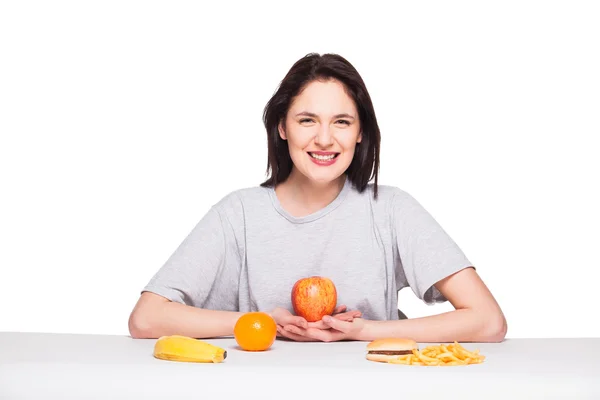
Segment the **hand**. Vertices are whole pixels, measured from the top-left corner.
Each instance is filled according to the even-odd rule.
[[[365,325],[365,320],[361,318],[355,318],[351,321],[347,321],[341,320],[335,317],[328,316],[324,316],[321,322],[327,329],[321,329],[313,327],[304,328],[292,325],[286,325],[283,332],[279,332],[286,337],[298,341],[320,341],[327,342],[347,340],[356,340]]]
[[[359,310],[347,311],[347,307],[345,305],[341,305],[336,308],[332,314],[332,316],[339,320],[351,322],[354,318],[358,318],[362,316],[362,314]],[[331,328],[321,320],[314,322],[308,322],[308,328],[329,329]]]
[[[295,341],[321,341],[325,337],[318,331],[329,331],[332,329],[331,325],[322,320],[320,321],[306,323],[306,325],[290,324],[278,325],[278,331],[279,335]],[[331,318],[341,322],[347,322],[349,323],[362,316],[361,312],[357,310],[351,311],[346,311],[346,305],[339,305],[334,311]],[[326,319],[327,316],[323,318]]]
[[[308,322],[302,317],[291,314],[291,312],[286,309],[280,307],[276,307],[270,314],[276,322],[279,333],[280,328],[284,326],[296,326],[302,328],[308,328]]]

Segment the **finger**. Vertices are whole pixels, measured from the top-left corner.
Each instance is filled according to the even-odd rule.
[[[288,329],[292,330],[295,335],[320,341],[325,342],[329,342],[343,340],[345,337],[345,333],[337,331],[333,329],[328,329],[324,330],[318,329],[306,329],[298,328],[290,325]]]
[[[297,336],[305,338],[317,340],[323,342],[331,342],[341,340],[345,337],[345,333],[337,331],[333,329],[303,329],[292,325],[284,326],[284,330],[285,330]]]
[[[315,339],[295,333],[283,327],[278,327],[278,329],[283,337],[288,338],[288,339],[301,342],[316,341]],[[291,330],[298,329],[303,329],[297,327],[293,325],[289,325],[286,327],[290,327],[293,329]]]
[[[321,320],[317,321],[308,323],[306,329],[329,329],[331,328],[327,325]]]
[[[283,325],[283,330],[290,333],[301,336],[306,336],[306,332],[308,329],[298,327],[294,325],[285,325],[284,327]]]
[[[354,318],[358,318],[362,315],[360,311],[356,310],[354,311],[346,312],[334,315],[333,318],[339,319],[345,321],[351,322]],[[305,328],[326,329],[330,329],[330,326],[326,324],[321,320],[313,322],[308,322],[307,327]]]
[[[313,322],[308,322],[306,329],[314,328],[315,329],[330,329],[330,326],[326,324],[321,320]],[[337,314],[333,316],[333,318],[342,319],[340,320],[348,321],[352,321],[353,319],[354,318],[350,315],[345,314],[347,313],[343,313],[341,314]]]
[[[333,314],[337,314],[345,312],[347,308],[346,305],[341,305],[337,307],[336,308],[333,312]]]
[[[287,338],[286,333],[283,329],[283,326],[279,325],[277,325],[277,335],[275,336],[280,337]]]
[[[336,318],[326,317],[324,317],[323,320],[324,323],[331,328],[341,332],[345,333],[349,332],[352,328],[353,324],[353,322],[344,321]]]
[[[343,313],[333,316],[334,318],[346,321],[351,321],[355,318],[359,318],[362,314],[360,311],[356,310],[353,311],[351,311]]]
[[[290,333],[285,331],[282,326],[278,325],[277,326],[277,336],[283,338],[290,340],[296,340],[292,337],[289,336],[291,335]]]
[[[283,331],[280,335],[280,339],[286,340],[289,341],[303,341],[301,340],[297,340],[296,338],[292,337],[290,333],[284,332]]]
[[[288,316],[284,318],[282,318],[282,322],[281,320],[283,326],[288,325],[294,325],[303,328],[307,328],[307,322],[303,317],[297,316]]]
[[[293,334],[297,336],[300,336],[317,340],[322,341],[326,339],[326,335],[321,334],[326,332],[321,329],[316,329],[312,328],[306,329],[295,327],[297,326],[289,325],[284,327],[284,330]]]
[[[353,318],[347,314],[345,305],[340,305],[335,309],[331,315],[335,317],[336,318],[341,318],[345,320],[350,320]],[[329,327],[320,320],[313,322],[309,322],[306,327],[302,327],[304,328],[329,329]]]
[[[324,333],[325,331],[320,329],[308,328],[309,329],[300,328],[296,326],[292,325],[287,325],[282,328],[288,333],[290,333],[296,336],[300,336],[306,338],[318,340],[323,340],[327,337]]]

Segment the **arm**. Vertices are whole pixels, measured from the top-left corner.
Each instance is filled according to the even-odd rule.
[[[157,338],[161,336],[177,334],[191,337],[202,338],[232,335],[234,326],[240,314],[234,306],[238,289],[235,277],[238,270],[239,261],[234,229],[232,225],[224,222],[228,220],[225,213],[233,207],[222,203],[217,206],[213,206],[195,226],[162,267],[152,278],[144,288],[128,320],[129,333],[135,338]],[[216,299],[210,300],[210,294],[217,294]]]
[[[286,329],[294,335],[303,336],[326,342],[344,340],[353,340],[370,341],[382,338],[394,337],[411,338],[418,342],[499,342],[503,340],[506,334],[507,326],[503,313],[492,295],[473,268],[466,268],[439,281],[436,286],[440,291],[454,306],[456,310],[441,314],[413,319],[386,321],[373,321],[357,318],[350,322],[324,317],[322,323],[332,329],[304,329],[288,325]]]
[[[131,336],[136,339],[147,338],[156,338],[169,335],[181,335],[200,339],[204,338],[226,336],[233,336],[235,325],[242,312],[212,310],[203,309],[174,302],[151,292],[143,292],[130,316],[128,325]],[[292,315],[287,309],[277,308],[268,314],[276,321],[278,328],[285,325],[290,325],[300,327],[307,327],[307,323],[304,318]],[[346,311],[346,305],[341,305],[334,310],[334,315],[337,319],[349,321],[361,315],[359,311]]]
[[[505,318],[496,301],[473,267],[469,268],[470,262],[459,247],[432,216],[418,201],[405,192],[398,191],[391,204],[390,217],[394,232],[393,236],[401,263],[397,266],[396,277],[399,287],[403,287],[406,283],[421,300],[430,303],[446,299],[454,306],[456,310],[438,315],[412,319],[389,321],[373,321],[356,319],[352,322],[335,321],[325,317],[323,322],[333,329],[327,330],[308,329],[303,331],[295,327],[286,327],[291,333],[305,335],[325,341],[350,339],[357,340],[371,340],[388,337],[409,337],[421,342],[464,341],[498,342],[505,338],[507,327]]]
[[[233,335],[233,329],[237,320],[242,313],[230,311],[220,311],[203,309],[174,302],[151,292],[143,292],[131,313],[128,321],[129,331],[133,338],[156,338],[163,336],[175,334],[197,338],[203,338]]]
[[[419,342],[451,342],[455,341],[464,342],[499,342],[504,339],[507,331],[507,323],[502,311],[491,293],[473,268],[466,268],[438,282],[435,286],[452,304],[455,310],[441,314],[419,318],[393,321],[364,321],[362,328],[353,335],[354,339],[370,341],[378,338],[391,337],[409,337]]]
[[[397,336],[410,337],[422,341],[502,341],[506,333],[506,320],[496,301],[473,267],[466,267],[472,265],[464,253],[457,244],[427,210],[412,196],[405,192],[398,192],[392,206],[392,217],[398,254],[402,262],[397,271],[398,288],[408,284],[419,298],[428,303],[447,300],[454,306],[454,311],[427,317],[397,321],[367,323],[364,332],[366,337]]]

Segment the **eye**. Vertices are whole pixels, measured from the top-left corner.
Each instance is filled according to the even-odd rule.
[[[302,118],[304,119],[300,119],[299,123],[301,124],[306,123],[310,123],[314,122],[314,120],[310,118]]]
[[[340,123],[346,125],[350,125],[350,121],[346,120],[340,120],[336,121],[336,123]]]

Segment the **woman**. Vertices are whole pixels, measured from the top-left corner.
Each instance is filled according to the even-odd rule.
[[[503,340],[507,327],[501,309],[465,255],[425,209],[411,196],[400,188],[378,185],[380,133],[370,96],[359,74],[349,62],[337,55],[310,54],[295,63],[265,108],[264,119],[268,137],[269,178],[259,186],[233,191],[212,207],[145,287],[130,317],[129,326],[132,338],[155,338],[163,335],[178,334],[199,338],[231,336],[238,317],[245,312],[258,310],[270,313],[277,323],[279,336],[298,341],[372,340],[385,337],[410,337],[419,342],[467,341],[494,342]],[[291,312],[291,288],[298,279],[315,275],[330,277],[337,286],[339,305],[332,316],[310,323]],[[425,303],[450,301],[456,310],[438,315],[412,319],[399,318],[397,293],[408,286]]]

